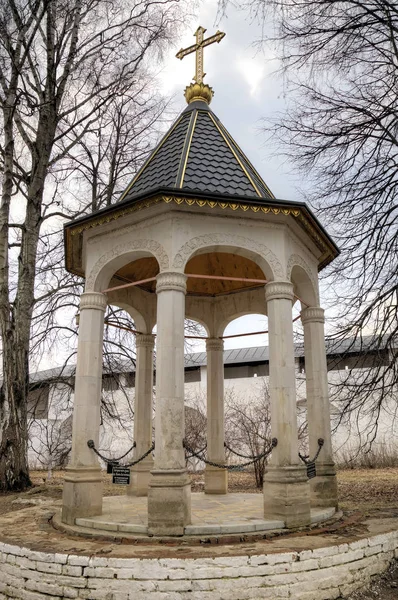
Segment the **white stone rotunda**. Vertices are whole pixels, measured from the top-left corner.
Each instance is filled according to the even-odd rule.
[[[304,203],[276,199],[209,106],[214,91],[203,82],[203,47],[224,37],[220,33],[204,41],[204,29],[198,28],[196,45],[178,54],[178,58],[196,50],[197,64],[196,81],[185,89],[187,106],[115,204],[65,225],[66,269],[85,278],[85,290],[81,298],[71,460],[66,472],[63,496],[62,521],[72,526],[78,518],[101,515],[103,502],[101,469],[96,455],[86,442],[92,439],[98,449],[99,433],[104,315],[107,305],[122,307],[135,319],[137,352],[134,435],[136,459],[149,450],[152,444],[153,329],[156,324],[156,399],[154,460],[150,454],[133,468],[127,494],[131,504],[148,494],[148,534],[153,535],[182,535],[191,521],[191,491],[184,451],[184,317],[201,322],[207,333],[207,458],[220,465],[225,464],[223,386],[223,333],[228,323],[240,316],[253,313],[267,315],[269,331],[269,385],[271,401],[272,436],[278,439],[267,470],[264,486],[264,518],[282,520],[287,528],[309,525],[311,507],[337,507],[336,477],[332,454],[324,332],[324,310],[319,306],[318,272],[337,256],[339,249]],[[299,458],[295,382],[292,305],[300,301],[304,333],[308,423],[310,456],[316,455],[319,437],[325,441],[316,461],[317,476],[309,481],[305,467]],[[206,465],[205,494],[227,494],[227,469]]]

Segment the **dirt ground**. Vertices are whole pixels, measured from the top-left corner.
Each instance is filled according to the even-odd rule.
[[[368,517],[376,518],[386,516],[387,511],[390,515],[398,516],[398,468],[389,468],[385,469],[372,469],[342,470],[338,472],[338,480],[340,508],[346,513],[355,513],[359,511]],[[30,490],[21,494],[0,494],[0,515],[34,506],[39,498],[44,500],[49,498],[60,499],[62,495],[63,471],[56,471],[49,480],[46,472],[34,471],[31,476],[34,487]],[[368,590],[355,592],[348,600],[398,600],[398,561],[396,561],[385,575],[376,579]],[[255,486],[254,474],[250,473],[230,472],[229,477],[229,491],[261,493]],[[104,495],[119,495],[125,493],[125,487],[111,484],[111,476],[104,473]],[[194,473],[192,477],[192,491],[203,491],[204,485],[204,473]]]

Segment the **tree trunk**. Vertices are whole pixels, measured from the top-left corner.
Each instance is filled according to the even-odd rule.
[[[27,420],[27,405],[26,401],[28,389],[27,375],[28,371],[28,352],[26,348],[18,347],[15,341],[14,331],[3,342],[3,383],[0,393],[0,409],[1,413],[0,424],[0,491],[19,491],[31,486],[28,469],[27,458],[27,443],[28,439]]]
[[[27,453],[28,436],[27,407],[29,384],[29,357],[31,320],[35,299],[34,295],[35,269],[41,222],[41,213],[45,179],[48,168],[53,138],[55,134],[56,122],[54,106],[47,106],[42,109],[37,128],[37,140],[32,166],[32,174],[28,188],[26,213],[21,240],[21,247],[18,263],[18,275],[17,292],[12,306],[9,302],[8,289],[8,279],[2,278],[0,287],[6,304],[2,308],[0,321],[3,347],[3,383],[0,393],[0,491],[20,491],[32,485],[29,476]],[[7,204],[3,185],[3,209]],[[2,248],[8,247],[8,225],[7,228],[7,243]]]

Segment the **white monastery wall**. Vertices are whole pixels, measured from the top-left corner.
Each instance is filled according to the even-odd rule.
[[[0,599],[17,598],[24,600],[58,600],[69,598],[96,600],[247,600],[295,598],[302,600],[330,600],[346,596],[360,586],[366,585],[374,575],[384,572],[392,561],[398,557],[398,532],[394,531],[348,543],[311,550],[278,554],[268,554],[189,559],[169,558],[147,559],[132,559],[45,553],[0,543]]]
[[[29,463],[31,468],[48,469],[51,463],[57,464],[57,460],[68,445],[71,432],[71,419],[73,404],[73,396],[70,386],[62,383],[49,385],[47,418],[30,419]],[[132,445],[133,441],[134,388],[127,374],[120,374],[119,379],[119,389],[103,391],[109,408],[102,411],[102,420],[100,430],[100,448],[105,455],[115,457],[122,455]],[[337,462],[341,462],[354,455],[358,449],[365,441],[372,415],[364,410],[353,412],[350,417],[345,417],[340,421],[339,405],[331,404],[332,427],[337,426],[333,433],[333,443]],[[224,385],[226,398],[233,397],[246,402],[261,395],[269,377],[260,375],[262,366],[238,365],[228,365]],[[390,453],[393,449],[394,436],[398,437],[398,423],[392,418],[397,405],[393,401],[384,403],[379,419],[379,424],[374,446],[375,452]],[[186,372],[185,395],[187,405],[199,408],[205,412],[206,402],[207,372],[206,366],[201,366],[193,376]],[[296,386],[299,420],[305,419],[305,401],[306,395],[305,374],[296,358]],[[329,383],[334,385],[347,375],[347,371],[344,369],[328,371]],[[361,374],[361,369],[353,369],[351,378],[356,381]]]

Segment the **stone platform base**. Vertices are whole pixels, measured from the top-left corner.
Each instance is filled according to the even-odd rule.
[[[385,571],[393,560],[398,557],[398,531],[362,538],[354,542],[300,551],[269,552],[231,556],[221,556],[217,553],[212,557],[189,558],[176,556],[171,558],[121,558],[110,556],[92,556],[34,551],[24,547],[0,543],[0,600],[15,598],[30,600],[42,600],[72,598],[83,600],[182,600],[253,600],[268,599],[327,600],[342,598],[369,582],[372,576]]]
[[[194,493],[192,497],[192,524],[185,527],[184,536],[250,533],[286,528],[283,520],[264,520],[263,513],[263,498],[261,494],[251,494],[233,493],[225,495]],[[81,528],[88,528],[92,534],[96,529],[100,536],[103,531],[124,534],[148,535],[147,498],[132,498],[124,496],[104,497],[103,504],[103,512],[101,516],[81,518],[75,520],[81,534]],[[331,518],[335,513],[335,508],[325,508],[311,510],[311,524],[318,523]]]
[[[330,600],[341,598],[368,584],[373,576],[383,572],[398,556],[398,512],[392,509],[375,511],[375,518],[369,518],[359,513],[342,519],[335,519],[327,525],[315,529],[275,536],[268,532],[259,539],[243,535],[233,542],[208,543],[200,543],[201,538],[194,536],[174,539],[171,545],[159,539],[149,543],[150,538],[121,543],[109,531],[109,538],[98,536],[93,539],[58,532],[51,524],[51,517],[61,509],[60,502],[49,500],[38,501],[36,506],[0,515],[0,599],[43,600],[63,600],[70,597],[79,600],[257,600],[261,599]]]

